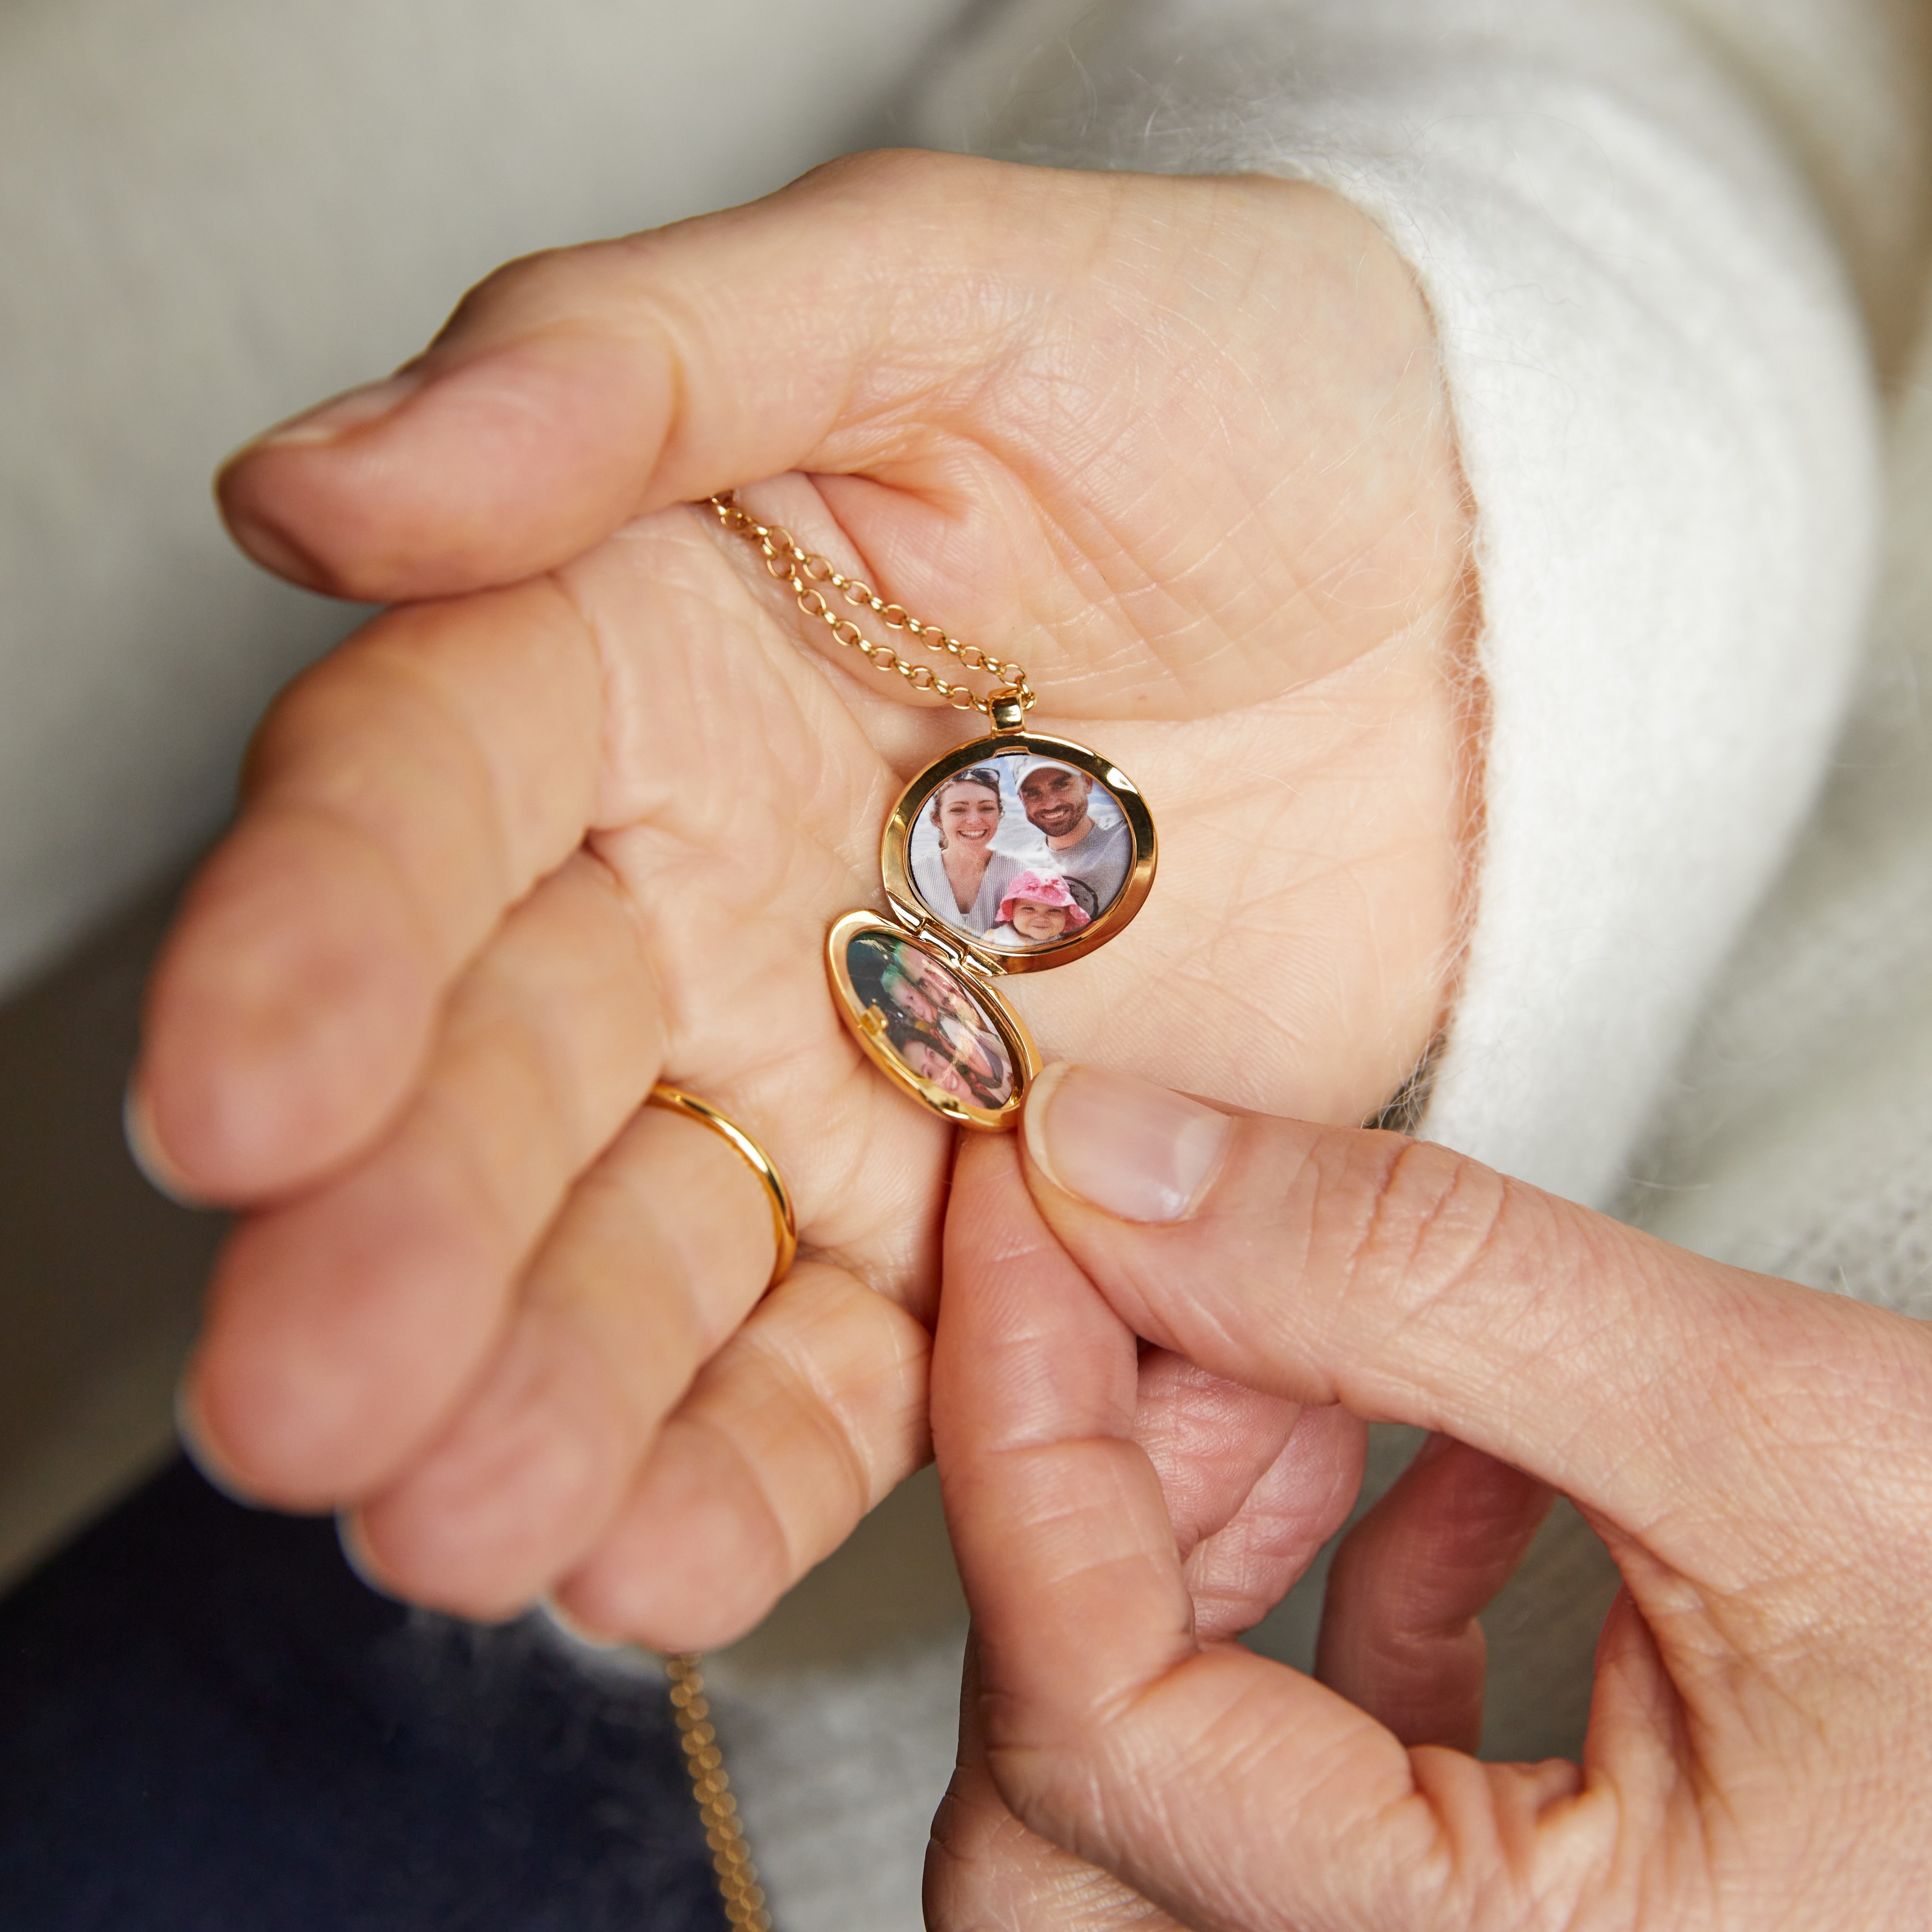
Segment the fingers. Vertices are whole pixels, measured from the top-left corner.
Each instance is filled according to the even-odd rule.
[[[248,815],[207,865],[190,892],[151,985],[133,1111],[148,1154],[182,1190],[214,1200],[246,1202],[305,1184],[366,1142],[417,1076],[447,985],[510,906],[577,846],[592,815],[600,770],[601,678],[596,646],[572,605],[552,586],[536,584],[465,604],[394,613],[377,620],[292,688],[266,723],[251,757]]]
[[[1552,1498],[1547,1486],[1445,1436],[1432,1437],[1398,1480],[1342,1542],[1329,1576],[1316,1658],[1317,1678],[1383,1724],[1406,1744],[1436,1744],[1474,1753],[1482,1735],[1485,1658],[1484,1633],[1475,1619],[1515,1572]]]
[[[641,512],[796,467],[839,470],[866,455],[904,457],[903,406],[970,390],[1018,322],[1024,304],[968,268],[992,261],[1017,286],[1093,244],[1109,197],[1097,186],[1048,200],[1036,174],[955,158],[886,154],[838,164],[762,202],[624,240],[536,256],[512,265],[472,290],[428,352],[398,376],[274,433],[233,458],[218,488],[236,537],[262,562],[312,587],[380,602],[516,581],[567,561]]]
[[[1008,1809],[982,1760],[958,1767],[933,1821],[923,1881],[926,1922],[932,1932],[1180,1932],[1180,1922],[1112,1876],[1028,1829]]]
[[[969,1640],[964,1661],[959,1756],[956,1772],[933,1822],[923,1885],[926,1919],[931,1932],[1180,1932],[1177,1921],[1114,1877],[1028,1830],[1010,1812],[988,1772],[980,1712],[981,1678],[974,1644]]]
[[[1924,1335],[1898,1317],[1698,1259],[1433,1147],[1396,1136],[1225,1116],[1136,1081],[1081,1070],[1044,1078],[1029,1096],[1024,1138],[1036,1190],[1056,1236],[1136,1330],[1214,1372],[1281,1396],[1438,1429],[1573,1496],[1634,1532],[1666,1562],[1720,1589],[1785,1582],[1798,1557],[1866,1534],[1831,1498],[1864,1490],[1859,1468],[1905,1448],[1932,1406]]]
[[[1156,1350],[1146,1352],[1139,1362],[1133,1438],[1160,1477],[1178,1544],[1184,1556],[1225,1524],[1285,1449],[1298,1429],[1300,1406],[1210,1376],[1179,1356]]]
[[[1186,1558],[1183,1574],[1194,1604],[1197,1634],[1204,1642],[1218,1641],[1248,1630],[1279,1604],[1348,1514],[1360,1490],[1366,1444],[1366,1426],[1342,1408],[1303,1409],[1287,1444],[1224,1522],[1194,1547]]]
[[[1152,1467],[1132,1442],[1133,1339],[1048,1233],[1024,1189],[1011,1144],[990,1143],[962,1150],[934,1359],[933,1420],[950,1522],[974,1617],[984,1678],[979,1702],[992,1778],[1021,1822],[1191,1924],[1466,1924],[1472,1897],[1486,1889],[1502,1924],[1533,1894],[1560,1922],[1564,1893],[1600,1853],[1610,1811],[1600,1794],[1567,1833],[1564,1874],[1540,1873],[1527,1855],[1534,1821],[1574,1791],[1570,1770],[1486,1769],[1448,1753],[1410,1756],[1388,1732],[1322,1686],[1234,1647],[1198,1643],[1176,1546]]]
[[[564,1195],[647,1091],[662,1055],[662,1025],[629,907],[604,867],[581,856],[551,876],[520,906],[454,993],[419,1090],[392,1131],[353,1168],[287,1205],[265,1210],[236,1232],[216,1268],[204,1336],[190,1374],[190,1406],[218,1463],[254,1494],[290,1508],[328,1507],[368,1494],[434,1432],[496,1339],[517,1275]]]
[[[712,1649],[735,1640],[761,1618],[782,1592],[836,1547],[874,1504],[928,1458],[926,1406],[930,1336],[910,1314],[842,1268],[808,1260],[796,1265],[710,1362],[662,1431],[615,1520],[590,1558],[557,1588],[557,1600],[579,1624],[664,1651]]]
[[[367,1564],[399,1594],[466,1616],[500,1617],[537,1600],[585,1557],[614,1516],[666,1415],[770,1280],[776,1246],[764,1192],[740,1156],[704,1126],[655,1108],[644,1108],[576,1187],[530,1267],[506,1336],[446,1431],[406,1472],[358,1512],[358,1545]]]
[[[1151,1349],[1142,1354],[1132,1439],[1147,1456],[1162,1486],[1202,1640],[1218,1640],[1248,1630],[1281,1600],[1348,1513],[1359,1489],[1366,1438],[1363,1425],[1338,1408],[1307,1410],[1208,1375],[1177,1355]]]

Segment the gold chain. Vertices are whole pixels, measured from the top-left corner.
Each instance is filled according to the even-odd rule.
[[[883,600],[868,584],[843,574],[824,557],[805,550],[784,528],[760,524],[728,491],[705,500],[725,530],[758,548],[770,576],[790,586],[800,612],[825,624],[838,642],[861,653],[879,670],[898,673],[915,689],[937,694],[955,710],[977,711],[992,718],[995,704],[1017,702],[1021,716],[1032,708],[1036,699],[1020,663],[1001,660],[910,615],[901,605]],[[950,654],[965,670],[988,673],[1000,680],[993,691],[980,697],[962,683],[950,682],[928,664],[909,659],[892,646],[874,642],[833,605],[820,586],[829,586],[852,608],[868,608],[891,631],[904,632],[934,652]]]
[[[774,1932],[723,1762],[697,1656],[674,1654],[667,1659],[671,1702],[725,1914],[730,1932]]]

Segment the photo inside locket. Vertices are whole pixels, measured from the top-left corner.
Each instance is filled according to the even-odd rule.
[[[1136,857],[1131,827],[1115,795],[1088,772],[1048,756],[1015,752],[996,756],[952,774],[920,800],[910,830],[905,860],[914,892],[930,914],[978,947],[1007,953],[1042,951],[1065,944],[1106,914],[1124,892]]]
[[[914,942],[875,931],[860,933],[847,943],[844,967],[861,1014],[877,1015],[866,1030],[915,1076],[971,1106],[996,1112],[1013,1099],[1016,1067],[983,1000],[957,975]]]

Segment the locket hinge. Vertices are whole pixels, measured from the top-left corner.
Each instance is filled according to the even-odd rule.
[[[891,910],[900,924],[950,968],[977,976],[1003,976],[1006,970],[1004,962],[977,953],[962,946],[950,929],[897,900],[890,899]]]
[[[989,722],[995,734],[1016,733],[1024,730],[1027,710],[1033,700],[1030,690],[1023,684],[1000,686],[988,694],[986,708]]]

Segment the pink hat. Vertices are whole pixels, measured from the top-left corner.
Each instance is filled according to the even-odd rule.
[[[1088,915],[1075,901],[1064,878],[1056,874],[1028,872],[1021,873],[1010,883],[1000,907],[998,918],[1000,923],[1010,923],[1013,905],[1018,902],[1066,909],[1070,914],[1066,930],[1076,932],[1088,922]]]

